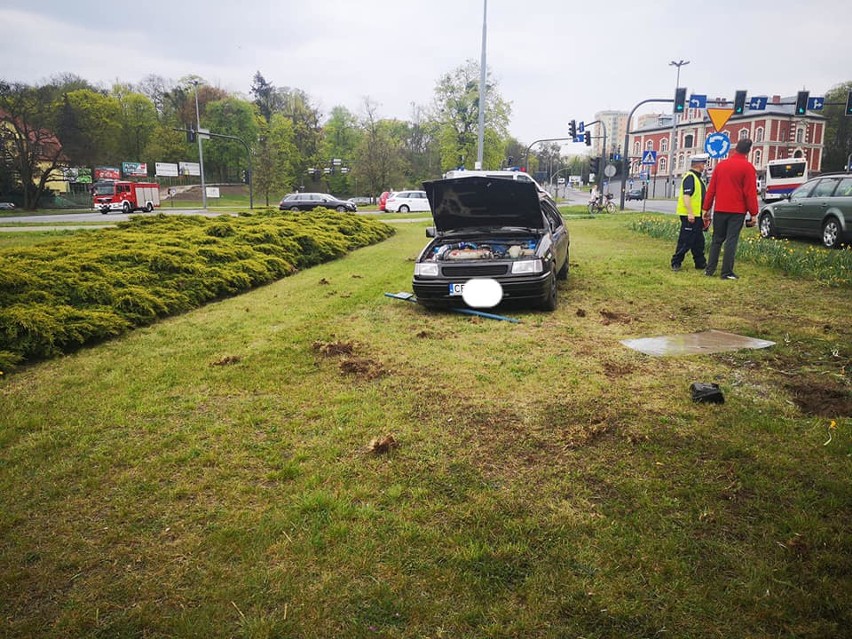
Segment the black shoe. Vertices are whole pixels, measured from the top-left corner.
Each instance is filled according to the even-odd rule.
[[[714,272],[706,271],[705,269],[704,275],[708,277],[712,277],[714,276]]]
[[[737,280],[739,279],[737,275],[732,273],[725,275],[721,276],[721,279],[726,280]]]
[[[674,263],[671,267],[671,270],[675,272],[677,272],[681,270],[681,266],[679,265],[674,265]]]
[[[704,271],[706,269],[706,265],[698,266],[696,264],[695,268],[696,270],[700,270]]]

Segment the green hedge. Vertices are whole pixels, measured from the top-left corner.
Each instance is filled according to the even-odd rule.
[[[82,233],[26,248],[0,251],[0,372],[20,363],[52,357],[188,310],[220,298],[235,295],[286,276],[295,271],[343,256],[349,251],[385,240],[395,232],[390,226],[376,220],[329,211],[305,213],[269,211],[237,217],[167,216],[137,216],[115,228]]]

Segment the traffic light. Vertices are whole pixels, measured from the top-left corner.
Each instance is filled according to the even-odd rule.
[[[187,142],[192,143],[196,141],[196,131],[192,128],[187,128],[186,131]]]
[[[809,91],[798,91],[795,109],[795,115],[805,115],[807,110],[807,106],[809,97]]]
[[[849,91],[848,94],[845,112],[846,117],[847,116],[852,116],[852,91]]]
[[[592,157],[590,160],[590,173],[598,174],[600,167],[600,158],[596,157]]]
[[[744,113],[747,92],[743,90],[739,90],[735,92],[734,107],[734,115],[740,115]]]
[[[589,131],[585,131],[584,134],[584,141],[586,146],[591,146],[591,136]],[[852,96],[852,93],[850,93],[850,96]],[[849,98],[852,99],[852,97]]]
[[[574,139],[578,136],[577,135],[576,121],[572,119],[569,123],[569,134],[570,138]]]
[[[679,114],[684,113],[685,109],[686,96],[687,88],[676,88],[674,103],[674,113]]]

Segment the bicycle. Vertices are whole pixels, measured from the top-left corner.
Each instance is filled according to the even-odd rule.
[[[609,192],[606,196],[606,203],[603,202],[603,198],[599,196],[595,199],[589,202],[588,207],[589,213],[593,215],[596,213],[606,212],[607,213],[615,213],[616,208],[612,200],[614,196]]]

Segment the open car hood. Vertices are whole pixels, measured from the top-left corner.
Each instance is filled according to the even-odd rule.
[[[468,229],[495,227],[520,227],[538,229],[545,229],[545,219],[541,209],[538,191],[533,183],[501,178],[473,176],[469,177],[428,181],[423,183],[431,208],[437,231],[443,233]]]

